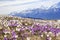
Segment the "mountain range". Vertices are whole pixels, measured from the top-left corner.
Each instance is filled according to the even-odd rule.
[[[12,12],[8,15],[16,16],[20,17],[27,18],[39,19],[43,19],[52,20],[56,20],[60,19],[60,2],[58,3],[57,3],[53,5],[48,9],[47,10],[45,9],[38,8],[29,10],[25,10],[20,12]]]

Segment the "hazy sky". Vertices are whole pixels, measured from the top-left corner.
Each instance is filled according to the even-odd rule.
[[[14,11],[18,11],[18,12],[23,10],[36,8],[44,8],[48,9],[50,7],[54,4],[60,2],[60,0],[0,0],[0,15],[5,15],[9,14],[9,13]]]

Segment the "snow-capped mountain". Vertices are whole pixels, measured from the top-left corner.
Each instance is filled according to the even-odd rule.
[[[26,10],[18,13],[19,12],[15,12],[17,13],[13,12],[10,14],[8,15],[16,16],[20,17],[29,18],[42,19],[48,19],[55,20],[60,19],[60,2],[58,3],[57,3],[53,5],[47,10],[39,8],[30,10]],[[13,14],[15,15],[12,15]]]

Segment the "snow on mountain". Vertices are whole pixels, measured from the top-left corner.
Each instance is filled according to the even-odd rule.
[[[53,5],[47,10],[39,8],[30,10],[26,10],[18,13],[19,12],[14,13],[16,12],[11,12],[13,13],[9,15],[21,17],[28,18],[41,19],[49,19],[53,20],[51,19],[55,20],[60,19],[60,4],[59,6],[60,3],[60,2],[58,3]],[[15,15],[12,15],[13,14]]]

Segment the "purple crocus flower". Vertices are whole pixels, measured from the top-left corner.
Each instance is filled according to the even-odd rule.
[[[35,33],[32,29],[32,34],[36,34]]]
[[[41,26],[39,25],[35,25],[37,30],[41,30],[40,29]]]
[[[53,28],[50,28],[50,31],[55,34],[55,37],[57,33],[60,32],[60,29],[55,28],[51,27]]]
[[[8,26],[17,26],[18,24],[18,22],[14,20],[10,20],[9,22],[8,20]]]
[[[31,29],[34,31],[35,31],[38,29],[36,28]]]
[[[10,33],[10,31],[6,29],[2,31],[5,33]]]
[[[60,32],[60,28],[56,28],[56,32],[59,33]]]
[[[28,27],[28,30],[32,30],[33,27]]]
[[[50,30],[53,34],[54,32],[55,34],[56,28],[51,27]]]
[[[40,29],[41,32],[44,32],[45,30],[45,26],[41,26]]]
[[[32,29],[35,31],[37,31],[41,29],[39,25],[34,25],[34,27]]]
[[[8,40],[8,38],[6,37],[4,37],[4,40]]]
[[[13,29],[12,32],[11,31],[12,34],[13,39],[14,38],[16,34],[16,33]]]
[[[27,37],[28,37],[28,33],[24,33],[24,36]]]
[[[24,31],[25,30],[24,26],[23,28],[20,28],[20,31]]]
[[[44,31],[46,31],[46,32],[50,31],[50,28],[52,28],[47,25],[44,26]]]
[[[46,40],[50,40],[50,37],[46,37]]]

